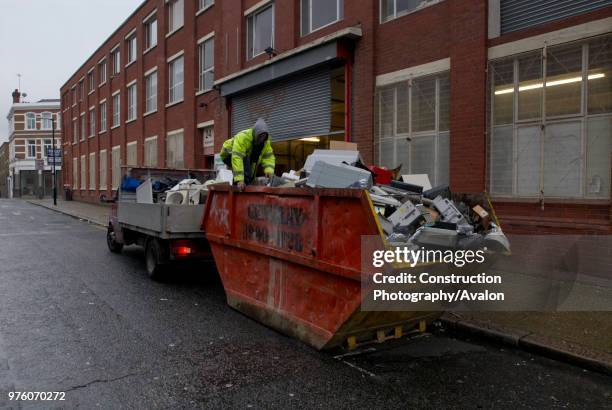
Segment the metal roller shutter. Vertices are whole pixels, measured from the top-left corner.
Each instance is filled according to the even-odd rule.
[[[587,12],[608,6],[612,6],[612,0],[501,0],[500,4],[501,24],[501,33],[503,34],[524,29],[533,26]]]
[[[259,117],[264,118],[269,127],[271,136],[273,141],[278,141],[329,134],[331,125],[331,87],[330,70],[326,68],[312,71],[293,76],[259,87],[255,90],[236,95],[232,99],[232,134],[251,127]]]

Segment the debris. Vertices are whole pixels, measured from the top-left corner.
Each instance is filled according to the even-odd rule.
[[[421,186],[416,185],[408,183],[397,181],[391,181],[391,186],[395,188],[409,192],[420,194],[423,192],[423,187]]]
[[[479,205],[475,205],[472,209],[476,216],[476,222],[480,224],[482,228],[486,230],[489,229],[491,221],[489,214],[486,210]]]
[[[153,190],[151,178],[147,178],[144,182],[140,184],[136,190],[136,203],[142,203],[153,204]]]
[[[411,234],[414,230],[414,226],[420,223],[424,219],[421,213],[412,202],[406,201],[392,214],[388,218],[393,225],[394,231],[404,234]]]
[[[403,182],[419,186],[421,186],[423,190],[430,190],[432,187],[431,183],[427,174],[410,174],[408,175],[402,175],[402,180]]]
[[[375,183],[378,184],[390,184],[393,177],[393,173],[385,168],[383,168],[375,166],[371,166],[369,167],[370,171],[374,174]]]
[[[458,223],[465,222],[465,218],[461,212],[456,207],[451,200],[438,196],[433,200],[433,204],[437,211],[440,212],[443,222]]]
[[[372,177],[370,173],[361,169],[352,166],[342,165],[335,165],[331,163],[322,161],[318,161],[313,164],[311,173],[308,179],[307,185],[311,187],[336,188],[348,188],[357,183],[361,187],[369,189],[372,184]],[[307,158],[312,158],[312,155]]]
[[[451,198],[451,193],[448,185],[441,185],[436,187],[435,187],[425,191],[424,190],[422,194],[424,198],[430,199],[432,200],[439,196],[449,199]]]
[[[315,149],[313,153],[307,157],[304,167],[304,170],[311,173],[315,164],[320,161],[333,165],[339,166],[343,164],[353,165],[358,162],[362,162],[358,151],[334,150]]]
[[[402,205],[401,202],[396,199],[390,196],[381,196],[373,194],[371,194],[370,197],[375,205],[387,205],[395,207],[399,207]]]
[[[416,245],[427,247],[435,247],[454,248],[457,246],[458,236],[458,232],[451,230],[425,226],[418,229],[417,231],[411,239]]]

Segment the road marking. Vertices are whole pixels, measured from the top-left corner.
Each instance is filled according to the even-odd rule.
[[[344,360],[341,360],[341,362],[371,377],[377,377],[375,374],[354,364]]]

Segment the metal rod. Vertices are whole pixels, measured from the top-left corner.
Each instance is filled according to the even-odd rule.
[[[57,206],[57,186],[56,171],[56,167],[55,134],[55,119],[52,113],[52,154],[53,154],[52,159],[52,164],[53,198],[53,202],[54,206]]]

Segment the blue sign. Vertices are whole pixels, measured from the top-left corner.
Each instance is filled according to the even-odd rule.
[[[47,151],[47,157],[61,157],[61,150],[60,148],[56,148],[54,151],[53,148],[48,148]]]

